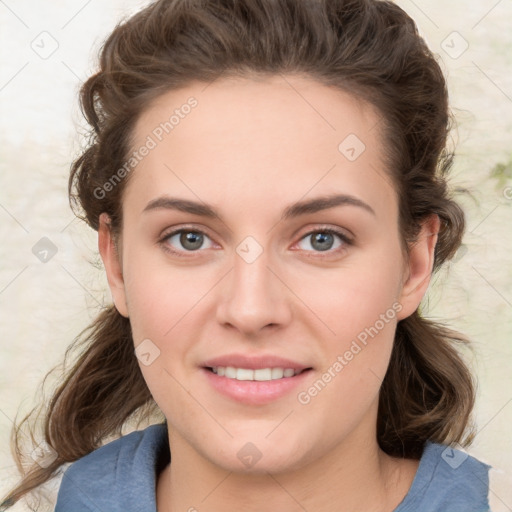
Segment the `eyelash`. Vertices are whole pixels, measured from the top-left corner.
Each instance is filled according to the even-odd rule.
[[[332,255],[342,251],[348,246],[353,245],[353,240],[344,233],[334,228],[321,226],[304,234],[299,240],[300,241],[315,233],[330,234],[337,235],[341,240],[343,245],[333,250],[330,249],[325,251],[305,251],[321,254],[324,252],[328,255]],[[203,235],[210,238],[206,232],[191,226],[185,226],[165,234],[158,242],[161,246],[163,250],[179,257],[189,257],[191,256],[186,256],[182,253],[192,253],[201,252],[201,250],[191,251],[182,251],[171,249],[169,245],[165,242],[176,234],[187,232],[191,232]],[[313,256],[316,257],[328,257],[326,256]]]

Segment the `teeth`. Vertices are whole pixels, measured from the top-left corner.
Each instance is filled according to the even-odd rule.
[[[296,371],[291,368],[266,368],[253,370],[251,369],[218,366],[211,368],[213,372],[220,376],[224,376],[228,378],[239,380],[263,381],[276,380],[285,377],[291,377],[300,373],[301,373],[301,369]]]

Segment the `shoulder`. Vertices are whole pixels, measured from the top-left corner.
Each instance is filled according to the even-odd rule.
[[[462,450],[436,443],[427,442],[422,455],[415,479],[408,494],[396,512],[400,512],[413,509],[419,512],[436,512],[441,510],[452,512],[490,512],[488,497],[489,493],[489,471],[491,467]]]
[[[72,463],[64,472],[58,494],[55,512],[84,512],[106,510],[130,510],[124,504],[145,503],[149,505],[154,499],[154,489],[156,478],[156,468],[167,443],[167,428],[164,423],[150,426],[140,431],[135,431],[110,442]]]

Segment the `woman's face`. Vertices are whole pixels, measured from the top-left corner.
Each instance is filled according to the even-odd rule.
[[[124,194],[119,267],[103,219],[99,239],[115,303],[121,313],[130,318],[139,363],[149,389],[168,421],[174,458],[186,453],[232,471],[277,472],[301,467],[321,457],[333,455],[339,447],[374,443],[379,388],[387,368],[397,321],[413,313],[426,289],[433,247],[431,242],[418,243],[412,266],[404,261],[399,237],[397,196],[384,167],[378,113],[348,95],[305,78],[287,76],[258,81],[250,79],[220,79],[208,85],[199,83],[165,94],[144,113],[136,125],[133,149],[137,161]]]

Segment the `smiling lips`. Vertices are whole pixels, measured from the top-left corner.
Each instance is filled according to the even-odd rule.
[[[312,368],[291,360],[271,355],[252,357],[240,354],[233,354],[214,358],[204,362],[201,366],[210,384],[222,394],[240,402],[252,405],[260,405],[268,403],[285,395],[300,383]]]

